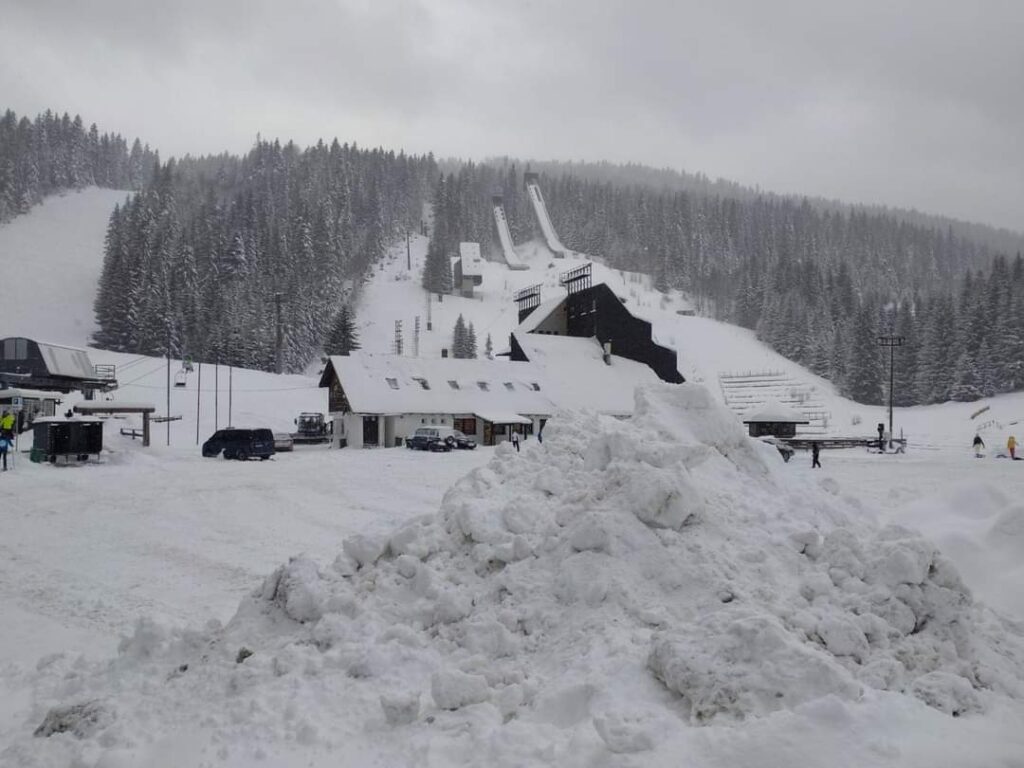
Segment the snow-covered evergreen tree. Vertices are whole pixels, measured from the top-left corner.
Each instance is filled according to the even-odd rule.
[[[352,352],[361,348],[359,340],[358,330],[347,304],[343,304],[337,314],[333,327],[325,345],[325,352],[329,355],[348,355]]]
[[[463,316],[460,312],[453,329],[452,342],[452,357],[459,359],[464,359],[470,357],[468,346],[468,330]]]

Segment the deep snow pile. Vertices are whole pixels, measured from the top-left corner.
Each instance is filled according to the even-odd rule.
[[[748,439],[735,419],[701,387],[660,385],[638,390],[635,418],[624,422],[594,415],[565,415],[549,424],[542,447],[531,443],[521,455],[502,445],[491,463],[455,483],[437,515],[415,520],[386,537],[350,537],[330,565],[296,557],[269,576],[226,627],[172,631],[143,621],[110,663],[90,666],[60,657],[40,663],[36,703],[26,718],[26,733],[3,755],[24,764],[58,764],[73,754],[85,764],[144,764],[146,752],[177,744],[179,766],[213,754],[240,763],[298,748],[335,750],[333,760],[358,766],[374,754],[385,764],[590,765],[613,754],[645,752],[644,763],[679,760],[667,746],[680,731],[743,725],[819,701],[863,702],[875,691],[893,691],[947,715],[972,717],[1023,695],[1024,648],[1017,630],[973,600],[952,566],[927,542],[902,528],[875,529],[864,511],[829,482],[804,484],[785,477],[773,448]],[[36,726],[60,729],[46,738],[31,735]]]

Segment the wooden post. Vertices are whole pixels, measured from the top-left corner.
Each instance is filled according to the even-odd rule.
[[[150,412],[143,412],[143,447],[150,447]]]

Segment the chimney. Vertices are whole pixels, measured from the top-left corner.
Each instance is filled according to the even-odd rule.
[[[611,365],[611,343],[612,342],[608,341],[603,344],[603,359],[606,365]]]
[[[444,358],[448,358],[449,354],[449,352],[447,348],[442,348],[441,353],[441,357]]]

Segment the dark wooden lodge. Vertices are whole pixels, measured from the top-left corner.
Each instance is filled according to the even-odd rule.
[[[519,310],[520,332],[548,334],[584,338],[596,338],[608,355],[613,354],[647,365],[664,381],[671,383],[684,383],[684,377],[678,372],[676,351],[654,342],[651,322],[636,317],[625,307],[619,297],[603,282],[593,286],[591,264],[561,274],[560,282],[566,289],[567,295],[560,300],[544,303],[540,302],[540,285],[524,289],[515,294]],[[529,359],[513,333],[510,343],[510,360],[523,362]]]

